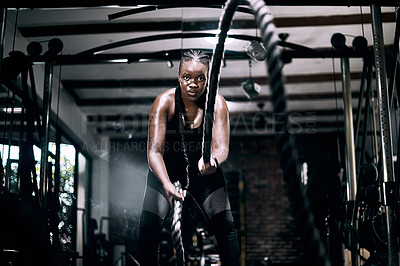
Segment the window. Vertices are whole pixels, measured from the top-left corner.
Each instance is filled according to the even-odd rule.
[[[73,250],[76,226],[76,217],[75,212],[76,208],[75,185],[76,148],[72,145],[66,144],[60,144],[60,168],[59,197],[55,201],[57,206],[59,202],[58,215],[51,216],[57,220],[58,236],[59,242],[62,248],[68,250]],[[20,187],[18,174],[19,160],[19,146],[12,146],[9,150],[9,146],[5,144],[0,144],[0,150],[2,157],[3,170],[6,177],[1,185],[11,193],[16,194],[20,194]],[[51,163],[51,179],[49,195],[55,191],[55,186],[58,182],[55,182],[55,164],[56,144],[52,142],[49,145],[49,157],[48,162]],[[35,163],[35,167],[37,179],[37,189],[40,190],[40,172],[41,150],[37,146],[33,146],[33,150]],[[49,235],[52,241],[54,232]],[[38,197],[33,190],[32,196]],[[32,183],[35,184],[34,180],[32,176]],[[48,196],[48,202],[52,199]],[[48,204],[53,204],[49,202]]]

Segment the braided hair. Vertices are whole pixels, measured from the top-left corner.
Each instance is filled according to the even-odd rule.
[[[189,165],[190,167],[189,158],[187,152],[187,147],[184,134],[183,135],[184,129],[184,121],[188,121],[186,114],[185,107],[181,94],[181,89],[179,85],[175,92],[175,104],[177,105],[177,109],[179,113],[178,118],[179,116],[179,133],[181,137],[183,154],[186,162],[186,184],[185,189],[187,190],[189,186]],[[210,58],[207,54],[200,50],[188,50],[182,54],[181,60],[179,64],[178,73],[180,75],[181,67],[182,63],[189,61],[196,62],[200,62],[209,67]],[[206,100],[206,90],[198,100],[198,105],[204,109]]]
[[[203,64],[208,66],[210,61],[210,57],[206,53],[201,50],[189,50],[185,52],[182,55],[178,70],[178,73],[180,73],[182,62],[191,61],[197,61],[203,63]]]

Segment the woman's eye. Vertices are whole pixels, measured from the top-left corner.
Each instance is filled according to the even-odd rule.
[[[184,75],[183,80],[188,81],[190,80],[190,78],[185,76]]]
[[[205,81],[205,77],[200,77],[199,76],[198,81],[202,81],[200,82]]]

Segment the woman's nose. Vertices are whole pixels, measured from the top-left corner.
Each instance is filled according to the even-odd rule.
[[[193,78],[194,79],[190,79],[189,82],[189,86],[198,86],[197,80]]]

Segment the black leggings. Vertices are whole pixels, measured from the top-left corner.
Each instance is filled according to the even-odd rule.
[[[196,205],[204,216],[204,225],[209,233],[215,234],[217,242],[220,258],[223,265],[236,266],[240,266],[240,252],[227,192],[224,178],[220,170],[216,174],[210,175],[200,175],[190,180],[189,193]],[[154,266],[158,265],[158,248],[160,240],[160,234],[162,229],[171,209],[166,198],[165,193],[160,183],[153,173],[149,172],[142,213],[140,220],[139,253],[141,266]],[[184,232],[189,232],[196,226],[183,216],[182,225],[182,230],[183,236],[188,235]],[[184,237],[184,246],[186,247],[191,240]],[[186,207],[184,201],[183,206]]]

